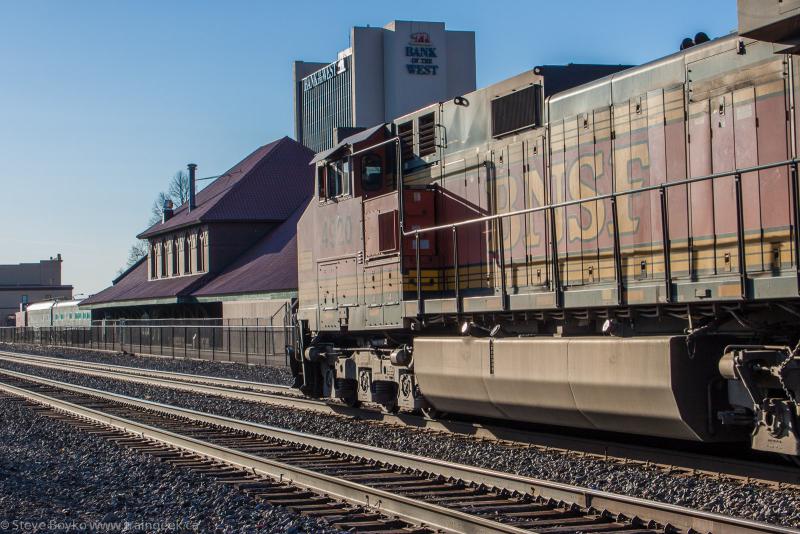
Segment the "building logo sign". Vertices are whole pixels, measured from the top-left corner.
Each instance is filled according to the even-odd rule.
[[[302,79],[303,87],[303,91],[306,92],[331,79],[347,71],[347,61],[343,58],[322,68],[306,77]]]
[[[415,32],[410,35],[409,43],[405,48],[405,56],[409,59],[406,67],[409,74],[416,75],[436,75],[439,66],[435,64],[435,60],[438,59],[437,50],[431,42],[430,35],[426,32]]]

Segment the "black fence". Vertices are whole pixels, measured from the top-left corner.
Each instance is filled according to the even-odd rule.
[[[95,320],[91,322],[92,326],[182,326],[264,326],[271,327],[284,326],[285,319],[289,317],[290,312],[286,313],[283,308],[279,310],[282,314],[264,318],[216,318],[158,319],[129,319]]]
[[[85,327],[0,327],[0,342],[105,350],[179,358],[203,359],[213,361],[225,361],[276,366],[288,366],[286,347],[293,345],[293,329],[285,326],[239,326],[185,325],[125,325],[116,324]]]

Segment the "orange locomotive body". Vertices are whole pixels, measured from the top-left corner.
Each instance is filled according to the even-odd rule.
[[[800,391],[798,252],[797,96],[800,91],[800,62],[778,44],[734,35],[699,45],[641,67],[544,66],[489,87],[357,133],[316,157],[317,192],[298,225],[300,286],[294,370],[304,393],[351,403],[373,402],[385,408],[447,412],[704,441],[751,439],[752,447],[792,455],[800,455],[797,396]]]

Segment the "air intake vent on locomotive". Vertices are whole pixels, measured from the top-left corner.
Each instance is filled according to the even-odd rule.
[[[492,137],[498,137],[541,124],[541,107],[542,85],[533,85],[524,89],[513,92],[507,95],[493,100],[491,104],[492,108]]]

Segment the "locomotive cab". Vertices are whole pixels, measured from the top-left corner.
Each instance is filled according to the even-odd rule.
[[[298,317],[306,332],[315,334],[314,343],[295,352],[303,367],[295,365],[298,372],[302,369],[304,389],[316,396],[341,399],[350,405],[365,401],[376,402],[391,410],[399,406],[415,409],[414,383],[402,378],[405,359],[397,356],[400,345],[386,341],[384,331],[403,328],[403,272],[408,267],[409,242],[401,240],[403,204],[412,204],[405,213],[412,213],[406,224],[425,226],[433,222],[432,198],[426,188],[404,191],[400,183],[403,143],[392,127],[382,124],[347,136],[329,150],[321,153],[312,161],[316,174],[316,195],[298,224],[300,305]]]

